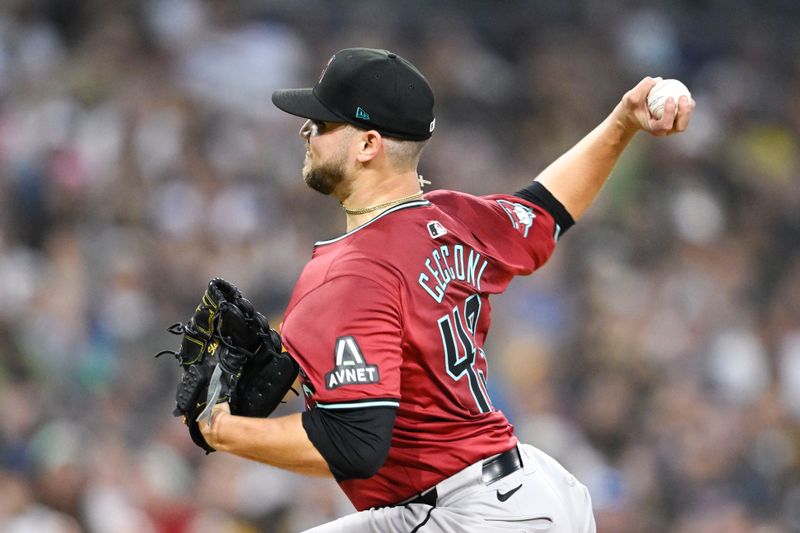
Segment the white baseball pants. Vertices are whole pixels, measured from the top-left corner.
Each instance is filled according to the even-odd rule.
[[[436,506],[417,503],[365,510],[314,528],[305,533],[349,533],[358,532],[381,533],[504,533],[512,532],[595,533],[596,529],[589,491],[554,459],[532,446],[520,443],[519,448],[523,464],[522,468],[488,485],[484,484],[482,477],[483,460],[474,464],[436,485],[438,496]]]

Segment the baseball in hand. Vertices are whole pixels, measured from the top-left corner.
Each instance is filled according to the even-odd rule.
[[[676,79],[665,79],[656,83],[650,91],[647,97],[647,103],[650,113],[656,120],[662,117],[665,104],[668,98],[672,97],[676,103],[676,112],[680,96],[686,96],[691,99],[691,94],[687,87],[680,81]]]

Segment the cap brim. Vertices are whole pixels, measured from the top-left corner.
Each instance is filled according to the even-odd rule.
[[[315,96],[312,88],[306,88],[302,89],[287,89],[274,91],[271,98],[274,105],[283,111],[296,116],[304,118],[327,122],[342,122],[341,118],[326,108]]]

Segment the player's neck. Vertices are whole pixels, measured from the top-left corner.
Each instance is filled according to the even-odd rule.
[[[388,176],[382,176],[375,174],[366,174],[355,181],[347,197],[339,200],[347,216],[347,231],[351,231],[375,218],[387,210],[406,202],[421,198],[421,191],[416,171],[410,171],[405,173]]]

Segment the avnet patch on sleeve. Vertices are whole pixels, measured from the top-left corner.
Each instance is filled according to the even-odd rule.
[[[345,385],[358,385],[380,383],[379,369],[377,365],[368,364],[364,357],[358,344],[353,336],[343,336],[336,339],[334,351],[334,369],[325,374],[325,385],[329,391]]]

